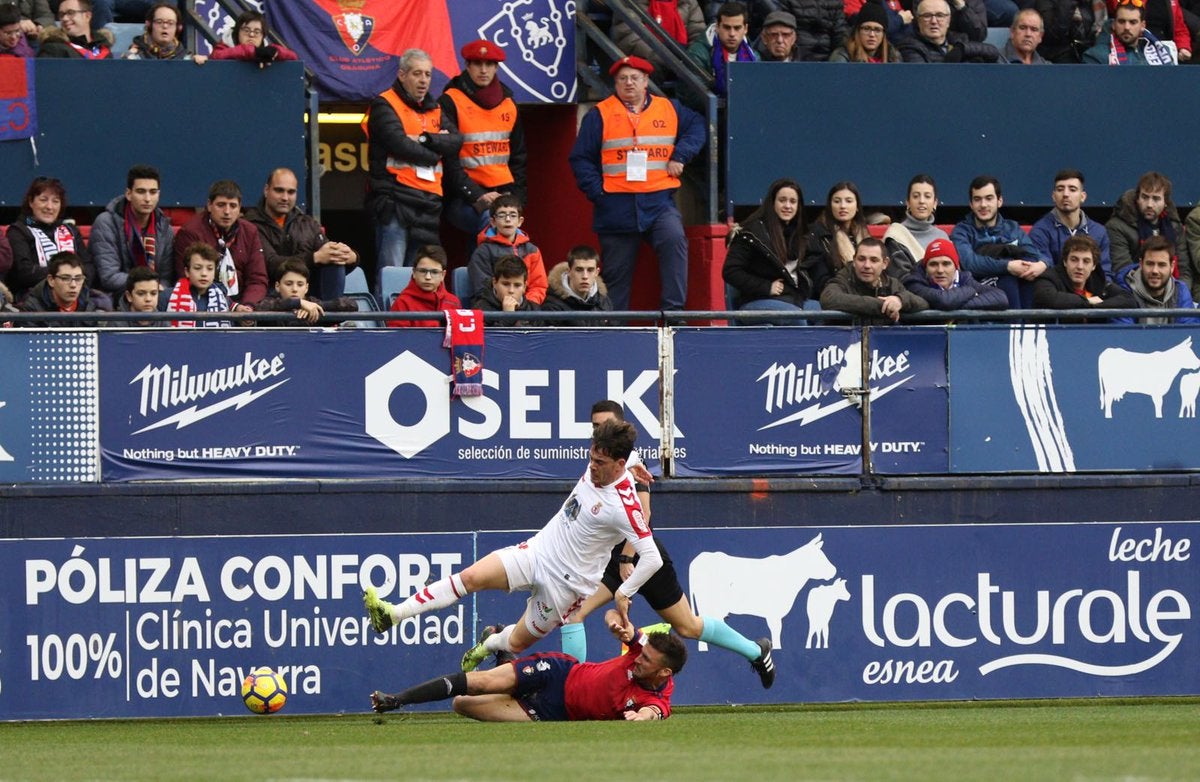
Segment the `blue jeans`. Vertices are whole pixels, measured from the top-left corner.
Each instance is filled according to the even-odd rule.
[[[1017,3],[1012,0],[984,0],[986,11],[988,27],[1010,27],[1019,9]]]
[[[1033,291],[1034,283],[1005,273],[998,276],[996,284],[1007,296],[1010,309],[1033,309]]]
[[[661,285],[661,307],[665,310],[682,310],[686,304],[688,273],[688,242],[684,232],[680,213],[673,207],[664,211],[651,227],[643,233],[600,234],[602,272],[601,276],[608,288],[608,294],[615,310],[628,310],[634,269],[641,243],[644,239],[654,249],[658,262]]]
[[[338,264],[318,264],[315,268],[315,274],[312,274],[310,295],[322,301],[341,297],[345,291],[346,266]]]
[[[774,299],[759,299],[747,303],[738,309],[746,311],[764,311],[797,312],[806,310],[813,311],[821,309],[818,301],[810,299],[805,301],[803,307],[798,307],[790,303]],[[777,320],[768,320],[738,321],[739,325],[766,325],[789,326],[807,326],[808,322],[802,319],[789,318]]]
[[[377,266],[379,270],[387,266],[404,266],[411,265],[410,250],[415,253],[416,247],[409,248],[409,231],[407,226],[401,225],[394,216],[389,221],[382,223],[376,223]],[[381,276],[377,271],[376,286],[377,295],[382,291]]]

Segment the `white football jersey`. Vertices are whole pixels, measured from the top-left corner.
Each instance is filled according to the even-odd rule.
[[[536,552],[539,568],[546,576],[564,581],[581,594],[590,595],[598,586],[614,546],[626,539],[633,542],[652,535],[637,497],[632,476],[626,470],[613,484],[597,487],[591,481],[586,470],[559,511],[543,529],[530,539],[528,545]]]

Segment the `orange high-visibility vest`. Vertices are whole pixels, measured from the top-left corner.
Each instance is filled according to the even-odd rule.
[[[614,95],[599,103],[597,107],[603,122],[601,161],[605,193],[642,193],[655,192],[680,186],[680,179],[667,174],[667,166],[673,152],[678,129],[678,118],[671,101],[654,95],[649,104],[639,115],[631,115],[619,98]],[[626,154],[634,150],[645,151],[648,157],[646,181],[628,181]]]
[[[387,101],[400,119],[406,135],[437,134],[441,128],[441,111],[440,107],[424,113],[417,112],[407,105],[393,90],[389,89],[379,96]],[[386,164],[387,169],[401,185],[438,195],[443,195],[442,183],[443,167],[440,160],[433,168],[434,176],[433,180],[423,179],[417,175],[417,166],[410,162],[394,158],[389,155]],[[368,115],[361,121],[362,128],[369,141]]]
[[[493,188],[514,182],[514,177],[508,166],[511,149],[511,135],[517,119],[517,106],[511,98],[507,97],[493,109],[485,109],[477,104],[458,88],[450,88],[446,92],[456,106],[458,115],[458,128],[464,140],[459,152],[459,160],[464,170],[471,179],[482,187]]]

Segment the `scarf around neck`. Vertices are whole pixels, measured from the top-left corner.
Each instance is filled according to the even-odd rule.
[[[1170,47],[1161,41],[1152,33],[1148,30],[1144,30],[1139,41],[1145,41],[1146,45],[1141,51],[1149,65],[1173,65],[1176,61]],[[1114,34],[1110,33],[1110,42],[1109,65],[1129,65],[1129,51],[1125,46]],[[1138,51],[1136,42],[1133,51]]]
[[[715,89],[717,93],[723,96],[727,94],[727,54],[720,41],[715,35],[715,30],[714,35],[711,60],[715,79]],[[757,61],[758,56],[744,39],[736,52],[736,62],[750,62]]]

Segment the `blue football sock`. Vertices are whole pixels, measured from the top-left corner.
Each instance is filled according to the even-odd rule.
[[[562,652],[574,657],[580,662],[585,662],[587,654],[587,643],[585,629],[583,623],[564,624],[560,629],[560,637]]]
[[[728,626],[724,621],[706,616],[701,618],[704,626],[699,640],[738,653],[750,661],[757,659],[762,652],[758,644],[748,639]]]

